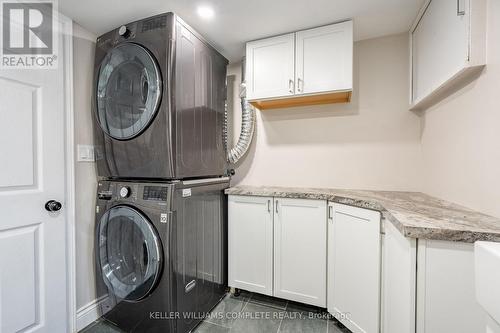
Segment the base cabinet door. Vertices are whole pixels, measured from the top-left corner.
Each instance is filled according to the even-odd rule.
[[[256,197],[248,196],[230,195],[228,199],[228,274],[229,286],[268,295],[273,295],[273,199],[270,197]]]
[[[435,240],[429,240],[419,239],[417,254],[417,328],[416,333],[435,333],[448,332],[459,333],[486,332],[486,314],[476,299],[474,281],[474,245],[470,243]]]
[[[327,220],[326,216],[327,206],[326,201],[320,200],[276,198],[274,204],[275,209],[274,228],[274,296],[326,308],[326,245],[327,231],[326,226]]]
[[[329,207],[328,244],[328,311],[354,333],[360,332],[375,333],[380,331],[380,278],[381,256],[381,236],[380,232],[381,218],[379,212],[339,204],[331,203]]]
[[[415,333],[416,299],[416,272],[417,240],[414,238],[406,238],[390,221],[384,220],[385,232],[383,239],[382,272],[382,333]]]

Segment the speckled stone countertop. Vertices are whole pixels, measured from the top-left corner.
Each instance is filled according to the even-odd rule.
[[[477,212],[464,207],[441,200],[419,192],[377,191],[310,188],[300,188],[253,186],[237,186],[225,190],[226,194],[238,195],[267,196],[289,198],[322,199],[353,206],[380,211],[385,218],[392,222],[403,235],[407,237],[438,240],[459,241],[471,243],[480,240],[500,242],[500,219]]]

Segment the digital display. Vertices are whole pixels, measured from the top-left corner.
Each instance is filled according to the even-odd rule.
[[[168,189],[167,187],[155,186],[145,186],[144,189],[143,196],[143,200],[148,200],[167,201]]]

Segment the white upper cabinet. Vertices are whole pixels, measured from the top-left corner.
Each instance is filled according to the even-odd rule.
[[[486,34],[485,30],[486,20],[485,0],[428,0],[422,10],[410,32],[411,46],[411,109],[415,110],[427,108],[448,95],[460,82],[479,70],[485,65],[485,46]]]
[[[343,90],[352,90],[353,36],[353,26],[352,21],[347,21],[342,23],[301,31],[296,33],[296,66],[295,79],[296,85],[295,94],[311,94],[323,92]]]
[[[246,43],[247,98],[253,105],[260,109],[275,108],[319,104],[346,102],[350,101],[352,88],[353,54],[353,24],[351,20],[339,23]]]
[[[247,99],[265,98],[289,96],[294,94],[294,76],[295,56],[294,52],[295,44],[295,35],[293,33],[285,35],[247,43],[246,54],[247,72]]]

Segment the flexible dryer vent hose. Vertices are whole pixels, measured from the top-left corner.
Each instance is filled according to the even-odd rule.
[[[225,110],[224,128],[223,132],[224,138],[224,142],[227,152],[227,159],[229,163],[236,164],[241,157],[245,155],[251,143],[255,129],[255,110],[251,104],[247,102],[246,95],[245,70],[245,58],[242,59],[242,81],[240,87],[240,94],[242,114],[242,119],[241,132],[238,140],[236,144],[233,148],[229,149],[228,144],[228,116],[227,103]]]

